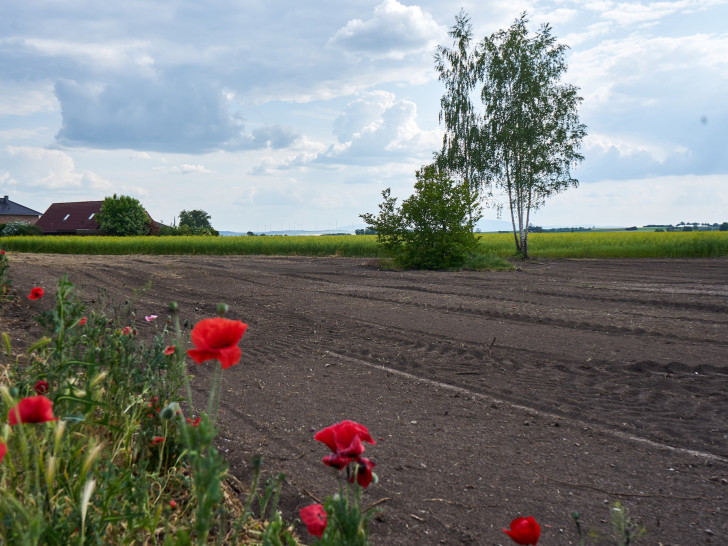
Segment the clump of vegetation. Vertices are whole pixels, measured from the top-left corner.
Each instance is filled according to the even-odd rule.
[[[149,235],[152,221],[150,217],[137,199],[127,196],[117,196],[115,193],[112,197],[108,197],[103,201],[100,212],[96,217],[102,231],[107,235],[122,236]]]
[[[0,497],[0,541],[4,544],[207,544],[212,543],[297,544],[291,527],[283,522],[279,512],[269,512],[268,522],[253,518],[249,501],[245,508],[224,501],[227,464],[215,446],[215,420],[191,407],[184,348],[174,306],[167,320],[160,319],[154,340],[148,345],[138,341],[132,309],[124,306],[111,318],[102,310],[90,309],[74,295],[73,287],[65,278],[58,283],[55,299],[38,317],[47,334],[27,350],[27,360],[13,352],[8,334],[2,334],[5,359],[3,384],[0,388],[0,420],[5,421],[0,439],[0,471],[3,493]],[[226,333],[227,319],[219,318],[199,337],[191,336],[196,344],[213,343],[217,354],[204,353],[205,359],[219,359],[227,366],[234,365],[239,335],[232,343]],[[31,293],[32,305],[45,308],[44,291],[38,286]],[[223,346],[215,336],[228,339],[230,347]],[[149,314],[144,320],[157,323],[158,316]],[[249,499],[256,495],[256,485],[251,488]]]
[[[376,232],[379,244],[391,253],[396,264],[400,267],[414,269],[449,269],[463,267],[469,255],[474,254],[477,247],[477,240],[473,232],[474,225],[480,217],[480,211],[477,194],[472,192],[466,183],[456,183],[447,175],[433,166],[428,166],[416,172],[415,193],[397,207],[397,198],[391,196],[390,188],[382,192],[384,200],[379,206],[380,211],[377,217],[370,213],[359,215]]]
[[[37,226],[26,221],[12,221],[4,225],[4,226],[0,232],[0,236],[35,236],[43,234],[42,230]]]

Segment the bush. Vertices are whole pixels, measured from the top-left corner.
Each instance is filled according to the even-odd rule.
[[[403,201],[400,207],[396,207],[397,198],[391,197],[389,188],[383,191],[384,202],[379,205],[380,214],[376,217],[371,214],[359,215],[377,234],[378,242],[393,254],[395,263],[401,267],[412,269],[449,269],[462,267],[476,248],[478,242],[473,233],[474,224],[480,219],[480,208],[478,204],[478,195],[472,193],[465,182],[457,183],[434,166],[428,166],[416,172],[415,194]]]
[[[118,196],[114,193],[113,197],[107,197],[103,202],[100,213],[96,217],[102,231],[107,235],[124,236],[147,235],[150,233],[151,219],[142,206],[139,201],[129,196]]]
[[[41,228],[26,221],[12,221],[4,225],[0,234],[2,236],[35,236],[43,234]]]

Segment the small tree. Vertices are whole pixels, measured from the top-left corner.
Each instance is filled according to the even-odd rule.
[[[189,211],[184,210],[179,213],[179,226],[186,226],[190,228],[203,228],[212,229],[210,222],[211,216],[206,211],[197,209]]]
[[[179,225],[179,233],[186,235],[213,235],[217,236],[219,232],[215,231],[210,223],[211,216],[206,211],[197,209],[189,211],[183,210],[179,216],[180,220]]]
[[[378,242],[394,255],[395,263],[405,268],[420,269],[449,269],[463,266],[468,256],[475,251],[477,240],[473,233],[474,223],[481,218],[477,192],[473,192],[466,181],[456,183],[443,172],[431,165],[416,172],[415,193],[398,206],[389,188],[381,192],[384,200],[379,206],[380,211],[378,216],[369,213],[360,215],[370,228],[377,232]]]
[[[485,145],[486,171],[488,180],[504,190],[508,198],[517,253],[528,259],[528,229],[530,213],[540,207],[548,197],[578,183],[571,175],[571,166],[584,159],[578,152],[586,131],[577,114],[577,108],[582,99],[575,86],[559,83],[567,67],[564,58],[567,47],[556,42],[548,25],[543,25],[533,37],[526,30],[527,19],[525,13],[507,30],[501,30],[482,41],[479,68],[483,84],[481,96],[485,108],[482,137]]]
[[[150,229],[151,219],[138,200],[128,196],[118,196],[114,193],[113,197],[107,197],[103,202],[100,213],[96,217],[102,231],[107,235],[128,236],[149,235]]]

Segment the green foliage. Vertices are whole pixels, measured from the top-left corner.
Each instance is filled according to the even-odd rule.
[[[362,229],[356,229],[355,231],[355,235],[375,235],[377,234],[375,230],[371,228],[366,228]]]
[[[210,223],[211,216],[203,210],[196,209],[189,211],[184,210],[179,213],[179,227],[185,226],[192,229],[197,228],[211,230],[213,229]]]
[[[154,340],[148,345],[138,342],[134,328],[134,313],[128,302],[109,317],[102,309],[89,309],[74,294],[72,285],[65,278],[58,283],[55,299],[47,292],[39,320],[47,335],[28,349],[22,367],[19,360],[4,363],[9,384],[0,385],[0,416],[5,415],[22,399],[36,394],[39,381],[45,382],[46,396],[52,403],[52,413],[58,420],[5,427],[2,440],[8,448],[2,463],[3,494],[0,499],[0,544],[197,544],[220,543],[233,534],[244,544],[295,544],[289,528],[277,516],[276,525],[267,525],[262,536],[254,530],[265,525],[223,503],[222,482],[228,466],[214,446],[215,427],[206,415],[192,423],[185,418],[179,403],[189,409],[191,397],[184,358],[185,353],[176,313],[165,322],[160,319]],[[2,334],[7,360],[12,353],[9,336]],[[188,394],[187,403],[177,393],[186,385]],[[164,354],[171,341],[179,348],[171,354]]]
[[[213,229],[207,228],[183,226],[181,224],[179,227],[165,226],[160,226],[158,235],[161,236],[215,236],[215,237],[219,236],[219,232]]]
[[[453,40],[453,49],[438,46],[435,56],[435,66],[440,80],[445,84],[446,90],[441,100],[440,122],[445,124],[442,149],[435,157],[436,163],[459,180],[465,181],[472,192],[477,193],[484,189],[483,166],[483,146],[481,135],[482,118],[473,106],[472,97],[478,83],[477,70],[479,51],[471,49],[472,29],[468,16],[462,10],[456,18],[456,23],[448,33]]]
[[[9,267],[9,260],[5,251],[0,248],[0,298],[4,297],[9,293],[11,285],[11,279],[8,271]]]
[[[377,218],[369,213],[360,216],[371,228],[377,231],[379,243],[393,255],[396,263],[401,267],[416,269],[449,269],[463,266],[469,254],[473,253],[478,243],[472,231],[474,224],[480,217],[477,201],[478,195],[473,193],[466,182],[455,183],[445,174],[433,166],[427,166],[416,173],[415,193],[403,202],[400,208],[396,206],[397,198],[391,197],[389,189],[383,191],[384,202],[379,205],[380,212]]]
[[[100,213],[96,217],[103,232],[108,235],[119,236],[127,236],[148,235],[150,231],[151,219],[142,206],[139,201],[129,196],[118,196],[114,193],[113,197],[107,197],[103,202]]]
[[[26,221],[13,221],[3,225],[5,226],[0,231],[0,236],[37,236],[43,234],[41,228]]]

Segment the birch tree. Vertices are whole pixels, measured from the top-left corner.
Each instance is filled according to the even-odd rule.
[[[441,99],[440,123],[445,125],[442,150],[435,154],[435,161],[438,166],[448,171],[454,177],[467,185],[473,195],[482,190],[483,179],[481,172],[481,151],[480,117],[474,107],[472,98],[477,98],[476,86],[478,82],[477,74],[478,52],[472,45],[473,35],[469,18],[462,10],[456,17],[456,22],[449,32],[449,36],[453,39],[452,49],[438,45],[435,56],[435,67],[441,81],[445,84],[445,93]]]
[[[507,196],[517,251],[524,259],[528,259],[528,227],[531,212],[542,206],[547,198],[570,187],[578,185],[578,180],[572,177],[570,169],[584,158],[578,151],[586,132],[579,120],[577,109],[582,100],[574,86],[560,82],[567,68],[564,57],[567,46],[556,43],[548,24],[543,25],[535,35],[529,35],[526,27],[527,21],[525,12],[509,29],[499,31],[482,41],[476,71],[482,84],[481,98],[484,106],[481,140],[484,144],[485,176],[487,181],[502,189]]]

